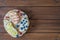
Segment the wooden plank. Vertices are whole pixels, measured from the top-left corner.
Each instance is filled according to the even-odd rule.
[[[48,24],[49,26],[49,24],[54,26],[54,24],[58,24],[57,25],[58,26],[60,26],[59,23],[60,25],[60,20],[30,20],[32,19],[29,20],[31,25],[35,25],[46,24],[44,25]],[[1,23],[0,21],[0,25],[4,24],[3,23],[3,19],[0,19]],[[55,26],[56,26],[56,25],[55,25]]]
[[[30,20],[31,23],[36,25],[37,23],[37,25],[41,24],[60,24],[60,20]],[[57,25],[55,25],[55,26],[56,26]]]
[[[31,28],[30,28],[31,30],[29,30],[29,32],[60,32],[59,28],[60,29],[60,20],[57,20],[57,19],[60,19],[60,7],[27,7],[25,8],[25,7],[0,7],[0,28],[1,29],[0,32],[5,32],[5,30],[3,29],[3,21],[2,22],[4,16],[8,10],[14,9],[14,8],[18,8],[19,9],[19,8],[27,12],[28,15],[30,16],[31,25],[30,26]],[[34,19],[44,19],[44,20],[34,20]],[[50,20],[47,20],[47,19],[50,19]],[[53,20],[53,19],[56,19],[56,20]],[[33,30],[33,31],[30,31]],[[31,17],[33,17],[31,18]],[[31,20],[32,19],[32,20]],[[52,19],[52,20],[51,19]]]
[[[26,11],[28,10],[31,11],[32,14],[38,14],[38,15],[42,15],[43,14],[43,15],[54,15],[55,14],[55,15],[58,15],[60,11],[60,7],[31,7],[30,10],[27,8],[25,9]],[[27,9],[27,10],[26,9]]]
[[[7,11],[15,8],[23,10],[26,12],[30,19],[60,19],[60,7],[0,7],[0,18],[3,18]]]
[[[0,11],[3,12],[3,11],[6,12],[12,9],[20,9],[29,13],[34,14],[36,14],[40,15],[38,14],[42,15],[42,14],[46,15],[51,14],[49,15],[54,14],[59,14],[60,10],[60,7],[37,7],[39,6],[35,7],[25,6],[0,6]],[[34,13],[32,13],[32,12],[33,12]]]
[[[60,34],[58,34],[57,39],[60,40]]]
[[[59,34],[57,33],[27,33],[20,38],[13,38],[9,35],[7,34],[9,33],[0,33],[0,39],[3,40],[54,40],[58,37],[55,37]]]
[[[0,0],[0,6],[60,6],[60,0]]]
[[[36,33],[37,32],[43,33],[41,32],[45,33],[49,32],[47,33],[60,33],[60,27],[55,27],[51,26],[47,27],[41,27],[35,26],[37,27],[32,27],[28,29],[30,30],[26,31],[32,33],[30,32],[34,33],[32,32]],[[0,27],[0,32],[4,32],[2,33],[6,32],[4,28],[2,27]]]
[[[33,27],[29,28],[28,32],[33,32],[31,33],[35,32],[34,33],[38,32],[42,33],[40,32],[47,33],[45,32],[52,33],[59,33],[60,31],[60,27],[55,27],[51,26],[47,27],[41,27],[35,26],[37,27]],[[4,28],[2,27],[0,27],[0,32],[6,32]]]
[[[34,20],[41,19],[60,19],[60,15],[34,15],[29,19],[36,19]]]
[[[30,15],[29,19],[34,20],[57,20],[55,19],[60,20],[60,15],[34,15],[32,16]],[[4,17],[3,15],[2,18]]]
[[[60,20],[30,20],[30,25],[28,33],[29,32],[60,32]],[[6,32],[4,29],[4,27],[1,19],[0,26],[0,32]]]

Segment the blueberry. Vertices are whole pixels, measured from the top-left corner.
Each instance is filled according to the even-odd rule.
[[[20,23],[23,24],[23,22]]]
[[[23,27],[21,27],[21,30],[23,30]]]
[[[26,29],[28,27],[26,24]]]
[[[18,36],[20,35],[16,35],[16,38],[20,37]]]
[[[24,19],[26,19],[25,17]]]
[[[24,19],[23,21],[25,21]]]
[[[25,26],[24,27],[25,29]]]
[[[20,25],[16,25],[17,29],[19,26]]]
[[[27,21],[26,20],[26,22],[27,22]]]

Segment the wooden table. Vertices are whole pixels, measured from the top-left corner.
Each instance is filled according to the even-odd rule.
[[[60,0],[0,0],[0,40],[60,40]],[[16,9],[14,8],[19,9],[20,9],[26,12],[29,17],[30,21],[30,25],[29,29],[26,34],[19,38],[12,38],[5,30],[3,24],[3,18],[7,11],[11,10],[12,9]]]

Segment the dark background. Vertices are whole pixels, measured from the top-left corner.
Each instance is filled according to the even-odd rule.
[[[0,40],[60,40],[60,0],[0,0]],[[7,12],[12,9],[16,9],[14,8],[19,9],[20,9],[26,12],[29,17],[30,21],[30,25],[29,29],[26,34],[19,38],[12,38],[5,30],[3,24],[3,18],[6,13]]]

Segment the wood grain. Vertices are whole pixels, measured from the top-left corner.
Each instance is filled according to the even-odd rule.
[[[0,40],[60,40],[60,0],[0,0]],[[21,9],[23,11],[29,16],[30,24],[29,28],[26,34],[25,34],[20,38],[12,38],[5,30],[3,24],[3,19],[6,13],[10,10],[12,10],[13,9]]]
[[[58,34],[57,39],[58,40],[60,40],[60,34]]]
[[[56,40],[58,33],[28,33],[23,36],[20,38],[13,38],[9,35],[6,33],[2,33],[4,34],[0,33],[0,39],[5,40],[3,39],[8,40]],[[6,36],[6,37],[5,38],[5,36]]]
[[[0,6],[60,6],[60,0],[0,0]]]
[[[0,7],[0,15],[1,17],[0,18],[4,17],[4,16],[7,12],[8,11],[15,8],[16,9],[20,9],[24,11],[28,14],[30,19],[60,19],[60,7]],[[3,11],[4,11],[4,12],[3,13]]]
[[[29,20],[31,21],[29,31],[27,32],[60,32],[60,20]],[[3,24],[1,19],[1,23],[0,21],[1,25],[0,23],[0,32],[6,32],[4,29]]]

